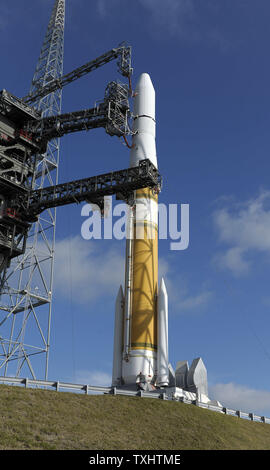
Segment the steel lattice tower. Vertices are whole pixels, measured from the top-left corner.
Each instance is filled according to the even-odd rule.
[[[54,258],[56,218],[56,209],[51,209],[42,213],[36,223],[32,225],[29,235],[25,254],[13,260],[9,268],[4,271],[1,277],[0,320],[0,375],[19,376],[26,368],[33,378],[42,373],[40,354],[45,361],[45,380],[48,375],[48,364],[50,341]],[[63,75],[64,35],[65,11],[65,0],[56,0],[53,9],[32,83],[30,93],[34,93],[52,81]],[[45,154],[36,156],[36,168],[32,183],[34,189],[56,185],[58,181],[58,167],[59,161],[60,139],[56,138],[49,143]],[[41,111],[42,117],[61,114],[62,89],[60,89],[36,101],[33,106]]]

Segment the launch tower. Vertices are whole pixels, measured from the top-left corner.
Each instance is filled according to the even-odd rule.
[[[161,179],[157,170],[150,160],[140,161],[137,166],[65,183],[58,184],[58,171],[60,138],[66,134],[103,127],[108,135],[126,138],[132,132],[129,126],[129,97],[131,93],[131,47],[123,43],[63,76],[63,55],[65,0],[56,0],[29,95],[19,98],[5,90],[0,91],[0,293],[0,375],[19,376],[25,365],[32,378],[36,378],[35,359],[41,355],[45,356],[45,379],[47,378],[50,341],[52,294],[53,288],[53,267],[55,247],[56,207],[84,201],[98,205],[103,212],[105,196],[114,195],[128,203],[132,203],[134,191],[146,187],[157,187]],[[103,101],[99,100],[94,107],[61,114],[61,96],[63,87],[113,60],[117,60],[118,70],[128,80],[128,84],[111,81],[106,87]]]
[[[0,309],[3,313],[0,324],[1,335],[0,339],[2,356],[0,363],[1,375],[8,375],[10,366],[14,375],[19,376],[24,364],[35,379],[36,374],[34,365],[36,356],[42,354],[45,358],[45,378],[47,378],[50,341],[52,298],[53,269],[55,245],[56,209],[50,208],[33,224],[29,233],[25,252],[1,272],[1,292]],[[53,9],[30,89],[30,96],[36,96],[32,103],[32,107],[43,117],[55,116],[61,114],[62,89],[56,89],[44,97],[39,97],[39,91],[63,75],[65,10],[65,0],[56,0]],[[58,173],[60,140],[57,136],[49,142],[44,152],[36,155],[36,164],[33,174],[28,173],[27,177],[32,188],[40,189],[46,186],[55,186],[58,182]]]

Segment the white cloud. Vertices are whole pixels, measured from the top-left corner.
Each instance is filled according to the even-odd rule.
[[[56,242],[55,252],[56,252],[55,262],[54,287],[56,295],[67,296],[71,289],[74,296],[76,293],[76,302],[83,304],[87,302],[108,296],[116,295],[119,285],[123,283],[124,277],[124,253],[119,249],[114,248],[103,250],[99,249],[95,241],[85,241],[79,235],[61,240]]]
[[[107,15],[107,10],[106,1],[104,0],[98,0],[97,3],[97,11],[99,15],[103,18]]]
[[[217,46],[220,50],[225,51],[232,47],[232,42],[229,38],[223,31],[223,13],[221,7],[213,0],[205,0],[202,2],[197,2],[193,0],[137,0],[134,11],[135,19],[143,17],[146,23],[145,26],[147,33],[158,39],[164,39],[164,34],[170,37],[178,38],[184,41],[196,43],[202,42]],[[121,15],[130,18],[130,9],[128,3],[123,0],[96,0],[96,9],[99,16],[103,20],[114,17],[121,11]],[[140,28],[144,27],[140,21]]]
[[[179,17],[184,21],[186,17],[192,15],[194,11],[194,0],[166,0],[166,3],[162,0],[138,0],[138,2],[151,16],[152,20],[158,24],[162,23],[164,26],[173,28],[179,25]],[[124,12],[123,6],[125,2],[118,0],[96,0],[96,6],[98,14],[103,18],[107,17],[107,16],[117,12],[117,8],[121,8],[123,14]]]
[[[175,311],[176,311],[180,314],[188,312],[201,312],[209,303],[213,297],[213,293],[208,289],[203,288],[196,292],[192,292],[185,284],[183,280],[179,278],[178,282],[170,282],[168,290],[169,294],[169,299]]]
[[[159,261],[159,278],[164,277],[169,299],[169,304],[173,306],[174,311],[176,311],[180,314],[188,312],[201,310],[205,308],[209,303],[213,297],[213,293],[207,288],[203,286],[199,291],[195,293],[191,291],[187,283],[186,279],[182,276],[174,272],[172,267],[166,259],[162,258]]]
[[[180,296],[178,303],[178,307],[180,311],[183,310],[191,310],[201,308],[206,306],[212,298],[213,295],[211,291],[205,290],[206,291],[202,291],[197,294],[193,295],[183,295],[182,298]]]
[[[243,256],[245,251],[239,247],[232,247],[223,253],[219,253],[215,256],[213,260],[217,267],[224,269],[228,269],[233,272],[234,276],[239,276],[244,275],[248,273],[250,268],[250,264]]]
[[[168,0],[165,2],[162,0],[138,0],[141,4],[151,15],[153,21],[157,26],[161,27],[166,28],[171,35],[176,35],[185,36],[187,33],[187,24],[193,19],[194,15],[194,7],[193,0]],[[189,35],[192,33],[189,29]]]
[[[197,2],[194,0],[161,0],[139,0],[141,4],[150,14],[155,28],[151,28],[151,32],[159,36],[165,31],[169,35],[183,40],[189,42],[204,42],[219,47],[219,50],[226,51],[233,45],[227,34],[223,33],[223,16],[221,8],[214,0],[204,0],[204,2]]]
[[[236,410],[239,410],[245,412],[253,412],[256,414],[265,414],[270,417],[270,391],[260,390],[250,388],[245,386],[232,383],[223,384],[219,383],[208,388],[210,389],[209,394],[212,399],[215,399],[221,402],[223,406]]]
[[[219,242],[228,246],[226,250],[217,254],[214,258],[215,265],[223,269],[229,269],[234,275],[238,276],[248,273],[252,265],[251,255],[262,253],[268,256],[270,255],[270,191],[261,191],[258,197],[249,200],[241,204],[232,204],[231,207],[222,208],[214,212],[213,217],[214,225],[218,235]]]
[[[76,382],[82,384],[86,384],[94,386],[111,386],[112,380],[112,375],[102,371],[96,370],[92,371],[82,370],[76,373]]]
[[[87,241],[78,236],[57,240],[55,248],[54,289],[54,295],[64,297],[71,295],[76,297],[76,302],[83,304],[108,297],[115,297],[119,286],[124,283],[125,256],[125,251],[121,243],[121,248],[111,248],[101,251],[95,241]],[[170,304],[180,313],[194,311],[204,308],[208,304],[212,297],[212,293],[209,289],[202,287],[198,292],[191,292],[186,280],[176,272],[170,265],[169,261],[163,257],[159,259],[159,278],[164,277],[168,292]]]

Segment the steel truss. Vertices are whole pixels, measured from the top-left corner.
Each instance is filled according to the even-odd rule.
[[[56,185],[57,186],[40,189],[30,192],[29,196],[21,199],[18,203],[21,217],[24,221],[33,222],[40,213],[49,208],[55,207],[87,201],[100,206],[101,212],[104,208],[104,196],[115,195],[132,206],[134,202],[133,198],[135,190],[148,187],[152,188],[156,191],[159,191],[161,187],[161,177],[158,171],[148,158],[140,161],[138,166],[112,172]],[[22,210],[23,206],[26,209]]]
[[[46,148],[48,141],[57,137],[61,137],[66,134],[103,127],[109,135],[120,137],[132,133],[129,127],[128,121],[130,116],[129,103],[128,99],[129,91],[127,85],[116,82],[110,82],[106,87],[104,100],[93,108],[75,111],[59,115],[27,121],[24,127],[26,134],[31,137],[31,141],[37,144],[42,150],[42,147]]]
[[[12,373],[18,377],[25,368],[30,373],[32,377],[36,379],[36,368],[40,364],[35,362],[35,357],[41,354],[45,355],[45,378],[47,378],[50,341],[54,254],[55,240],[56,214],[55,208],[50,208],[41,215],[31,229],[27,241],[26,251],[19,259],[15,257],[9,268],[4,270],[1,279],[0,320],[0,369],[2,374],[6,375]],[[56,0],[53,9],[30,90],[31,104],[43,118],[61,114],[62,90],[58,88],[43,96],[39,97],[39,90],[58,80],[63,74],[64,34],[65,10],[65,0]],[[39,189],[45,186],[52,187],[58,183],[58,172],[60,141],[57,136],[48,143],[46,151],[36,157],[36,162],[35,172],[31,181],[32,189]],[[40,369],[37,374],[42,375]]]
[[[56,206],[60,205],[62,186],[58,184],[58,173],[60,138],[64,134],[103,126],[109,135],[125,136],[131,133],[128,122],[130,116],[128,98],[131,93],[131,48],[123,44],[67,74],[63,75],[65,0],[56,0],[29,93],[25,98],[20,99],[3,90],[0,96],[0,114],[2,114],[2,130],[0,136],[0,174],[2,195],[0,200],[0,374],[20,376],[25,367],[35,380],[35,356],[42,354],[45,358],[45,380],[48,375],[48,365],[50,341],[56,218]],[[129,77],[129,86],[114,82],[110,82],[105,91],[104,100],[91,109],[61,115],[62,88],[68,84],[116,58],[119,71],[125,77]],[[129,181],[129,188],[124,179],[120,185],[120,179],[118,197],[126,200],[130,199],[129,191],[133,184],[135,189],[140,187],[141,182]],[[27,204],[26,219],[18,218],[13,203],[16,198],[29,198]],[[44,200],[39,200],[39,207],[29,205],[32,199],[43,191],[46,197],[54,199],[58,194],[59,200],[44,205]],[[90,179],[81,184],[88,186],[89,198],[94,202]],[[78,199],[82,200],[83,195],[78,193],[77,182],[67,183],[66,190],[72,183]],[[98,204],[102,207],[102,196],[96,194]],[[110,194],[115,194],[116,186],[110,189]],[[104,185],[103,192],[108,191],[108,186]],[[9,117],[10,127],[5,126]],[[64,195],[68,201],[68,189]],[[154,171],[152,170],[152,180],[153,184]]]

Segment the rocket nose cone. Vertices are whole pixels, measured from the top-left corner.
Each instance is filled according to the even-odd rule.
[[[121,301],[123,298],[123,289],[121,284],[118,291],[117,298],[119,298]]]
[[[165,282],[163,276],[160,283],[159,291],[159,295],[163,295],[167,296],[167,294],[168,296],[166,287]]]
[[[139,78],[137,82],[136,89],[135,91],[139,90],[141,88],[146,88],[155,90],[154,89],[149,73],[142,73]]]
[[[142,73],[139,78],[135,89],[134,110],[134,116],[148,116],[155,120],[155,92],[150,76],[146,73]]]

